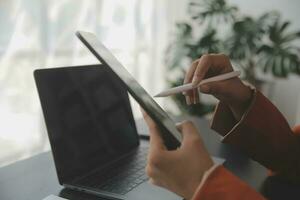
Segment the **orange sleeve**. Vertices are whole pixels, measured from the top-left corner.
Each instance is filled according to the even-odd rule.
[[[232,200],[236,199],[251,200],[265,200],[265,198],[237,177],[232,174],[222,166],[218,166],[214,171],[210,173],[204,184],[198,189],[193,198],[193,200]]]
[[[295,127],[294,132],[289,126],[286,120],[277,108],[265,97],[258,91],[255,91],[252,102],[249,108],[243,116],[241,120],[237,122],[227,105],[221,103],[217,106],[213,121],[212,122],[212,128],[223,136],[223,142],[237,147],[252,158],[277,174],[286,179],[298,182],[300,179],[300,127]]]
[[[293,131],[295,134],[296,135],[300,138],[300,125],[296,126],[293,128]]]

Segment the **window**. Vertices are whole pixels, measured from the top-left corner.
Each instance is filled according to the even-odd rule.
[[[167,40],[168,26],[167,20],[173,20],[166,11],[170,1],[126,0],[91,0],[87,1],[75,0],[46,0],[42,1],[36,0],[6,0],[0,2],[0,23],[1,27],[0,40],[0,142],[0,166],[45,150],[49,149],[48,141],[41,110],[33,78],[33,71],[37,68],[99,63],[79,41],[74,34],[76,30],[82,30],[94,32],[112,51],[149,92],[156,92],[164,87],[164,68],[162,64],[164,51]],[[152,83],[155,78],[155,84]]]

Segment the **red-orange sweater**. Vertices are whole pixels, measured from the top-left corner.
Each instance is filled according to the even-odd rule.
[[[292,181],[300,181],[300,126],[295,127],[293,131],[283,116],[273,104],[265,97],[261,93],[257,91],[254,96],[251,105],[240,121],[237,122],[229,108],[224,104],[220,103],[217,107],[212,124],[212,128],[220,134],[223,138],[223,142],[233,145],[237,147],[250,156],[250,157],[282,177]],[[221,165],[208,175],[204,183],[194,195],[194,200],[230,200],[234,199],[253,200],[260,200],[265,198],[237,177],[232,174]]]

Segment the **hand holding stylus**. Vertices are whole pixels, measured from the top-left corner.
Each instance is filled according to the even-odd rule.
[[[252,92],[250,88],[243,83],[238,77],[234,77],[223,81],[215,81],[203,84],[201,84],[199,88],[197,89],[190,90],[184,93],[186,97],[186,101],[188,105],[195,104],[199,102],[199,96],[197,90],[199,89],[201,93],[211,94],[224,103],[226,103],[232,111],[235,117],[239,120],[248,106],[252,96]],[[192,83],[194,85],[198,85],[202,81],[206,79],[228,73],[233,72],[233,69],[230,61],[228,57],[222,54],[208,54],[203,56],[194,62],[187,72],[185,77],[184,84]]]
[[[237,77],[241,74],[240,71],[234,71],[232,72],[231,72],[219,75],[209,78],[205,79],[201,81],[197,84],[191,83],[176,87],[166,90],[154,96],[155,97],[164,97],[179,93],[187,92],[187,91],[195,89],[201,86],[202,85],[209,83],[218,81],[222,81]]]

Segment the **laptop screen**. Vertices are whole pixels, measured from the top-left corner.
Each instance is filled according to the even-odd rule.
[[[43,69],[35,71],[35,78],[43,110],[48,132],[59,180],[61,184],[92,171],[93,169],[101,167],[133,149],[137,146],[139,142],[127,92],[120,80],[112,72],[109,68],[103,65],[60,68]]]

